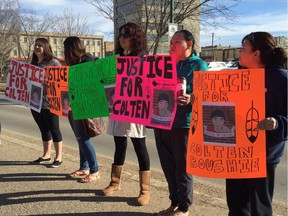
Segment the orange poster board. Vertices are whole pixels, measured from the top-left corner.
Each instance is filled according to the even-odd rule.
[[[198,71],[194,73],[193,88],[193,92],[195,99],[193,106],[187,153],[187,172],[193,175],[211,178],[254,178],[266,176],[266,150],[265,131],[254,130],[259,121],[265,118],[265,96],[264,69],[242,69],[240,70],[208,71]]]
[[[64,117],[68,117],[68,112],[70,109],[68,91],[68,75],[69,67],[67,66],[46,66],[48,67],[44,67],[45,71],[45,79],[46,83],[47,95],[49,101],[50,109],[51,113],[53,113],[59,116]]]

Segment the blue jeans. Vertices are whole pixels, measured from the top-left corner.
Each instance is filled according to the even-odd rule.
[[[98,164],[96,156],[96,152],[94,147],[90,139],[90,137],[85,134],[83,120],[74,120],[71,110],[68,115],[68,119],[71,127],[77,140],[79,148],[80,158],[80,170],[90,170],[90,174],[96,173],[98,170]]]

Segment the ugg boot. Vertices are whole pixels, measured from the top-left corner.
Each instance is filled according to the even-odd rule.
[[[109,185],[110,186],[108,186],[102,190],[103,195],[106,196],[110,195],[119,190],[120,190],[120,186],[122,170],[123,170],[123,165],[113,165],[112,163],[111,176],[111,181]]]
[[[144,205],[148,204],[150,200],[150,172],[149,170],[147,171],[139,171],[140,190],[140,193],[137,199],[139,205],[143,206]]]

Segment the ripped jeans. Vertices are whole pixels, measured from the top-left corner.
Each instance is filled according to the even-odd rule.
[[[85,134],[83,120],[74,120],[71,110],[70,112],[69,110],[68,119],[71,127],[77,140],[79,148],[80,160],[80,170],[90,170],[90,174],[96,173],[98,170],[98,164],[96,156],[96,152],[94,147],[90,139],[90,137]]]

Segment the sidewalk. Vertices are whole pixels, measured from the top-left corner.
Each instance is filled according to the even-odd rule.
[[[97,154],[99,164],[101,177],[98,181],[86,184],[79,183],[74,179],[70,179],[65,176],[78,168],[78,149],[68,147],[64,146],[63,164],[57,168],[48,168],[44,165],[33,165],[28,162],[40,157],[42,150],[42,145],[40,140],[25,136],[21,134],[17,134],[11,131],[7,131],[2,128],[0,151],[0,211],[1,215],[75,215],[82,216],[86,215],[105,216],[141,216],[152,215],[169,206],[168,194],[166,182],[163,176],[162,172],[151,170],[151,202],[146,206],[136,206],[135,198],[139,195],[138,169],[138,165],[125,163],[125,170],[122,180],[122,191],[116,192],[113,196],[105,197],[100,195],[102,189],[107,186],[110,180],[111,159]],[[190,216],[223,216],[228,214],[226,205],[224,188],[216,187],[199,181],[195,181],[194,186],[194,202],[190,210]],[[286,204],[277,202],[274,206],[275,216],[282,216],[287,214],[287,209]]]

